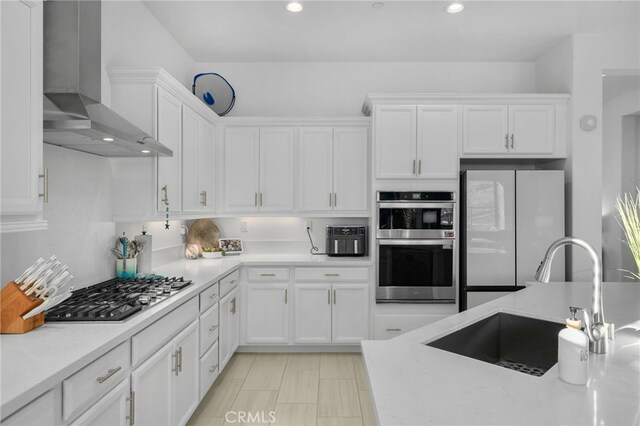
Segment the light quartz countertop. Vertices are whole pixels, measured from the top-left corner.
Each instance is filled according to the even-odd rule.
[[[83,322],[79,323],[49,322],[37,329],[23,335],[0,335],[0,414],[3,419],[108,351],[115,347],[198,294],[206,287],[244,265],[338,266],[372,265],[369,257],[345,258],[331,258],[324,256],[298,255],[253,255],[226,256],[220,259],[179,260],[157,268],[153,271],[161,275],[187,278],[195,283],[172,297],[121,322],[116,323],[100,322]]]
[[[562,323],[569,313],[568,306],[591,307],[591,283],[552,283],[536,285],[386,341],[364,341],[362,345],[372,396],[380,425],[422,425],[463,424],[486,425],[506,424],[553,425],[568,424],[591,425],[627,425],[640,424],[640,285],[636,283],[604,283],[604,319],[615,324],[616,336],[607,355],[589,354],[590,380],[586,386],[572,385],[559,380],[557,364],[541,377],[536,377],[431,347],[424,344],[499,312],[504,312]]]

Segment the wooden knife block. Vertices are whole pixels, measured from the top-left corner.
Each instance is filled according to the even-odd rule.
[[[44,312],[24,320],[20,317],[33,309],[43,303],[43,300],[30,296],[25,295],[18,285],[14,282],[9,282],[0,292],[0,334],[22,334],[44,325]]]

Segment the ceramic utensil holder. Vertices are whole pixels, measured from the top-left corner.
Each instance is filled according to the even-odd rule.
[[[15,282],[9,282],[0,292],[0,334],[22,334],[32,330],[43,325],[45,321],[45,314],[41,313],[25,320],[21,317],[44,302],[43,300],[30,296],[26,295]]]
[[[116,276],[119,278],[135,278],[137,273],[137,258],[129,258],[127,259],[116,259]]]

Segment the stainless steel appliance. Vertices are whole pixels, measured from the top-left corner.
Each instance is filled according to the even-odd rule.
[[[378,215],[377,220],[377,278],[376,299],[378,303],[456,303],[456,268],[455,255],[456,251],[455,230],[455,194],[451,192],[377,192]]]
[[[116,321],[121,321],[147,308],[163,301],[190,285],[192,281],[181,278],[174,278],[154,276],[147,278],[121,279],[116,278],[73,292],[73,296],[46,312],[46,321],[86,322],[105,321],[111,322]]]
[[[326,252],[328,256],[364,256],[367,252],[367,237],[366,226],[340,225],[328,225],[326,228]]]

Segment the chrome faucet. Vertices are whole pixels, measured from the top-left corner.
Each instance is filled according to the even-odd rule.
[[[602,266],[601,261],[597,253],[591,245],[584,240],[572,237],[566,237],[557,240],[548,248],[544,258],[537,269],[535,276],[536,280],[543,283],[548,283],[550,278],[552,260],[557,250],[561,247],[569,244],[576,245],[583,248],[591,258],[593,266],[592,303],[591,312],[583,308],[569,307],[573,316],[577,310],[582,314],[586,333],[589,339],[589,348],[592,353],[603,354],[607,353],[608,347],[608,341],[614,338],[613,332],[614,328],[613,324],[606,324],[604,319],[603,308],[602,281]]]

